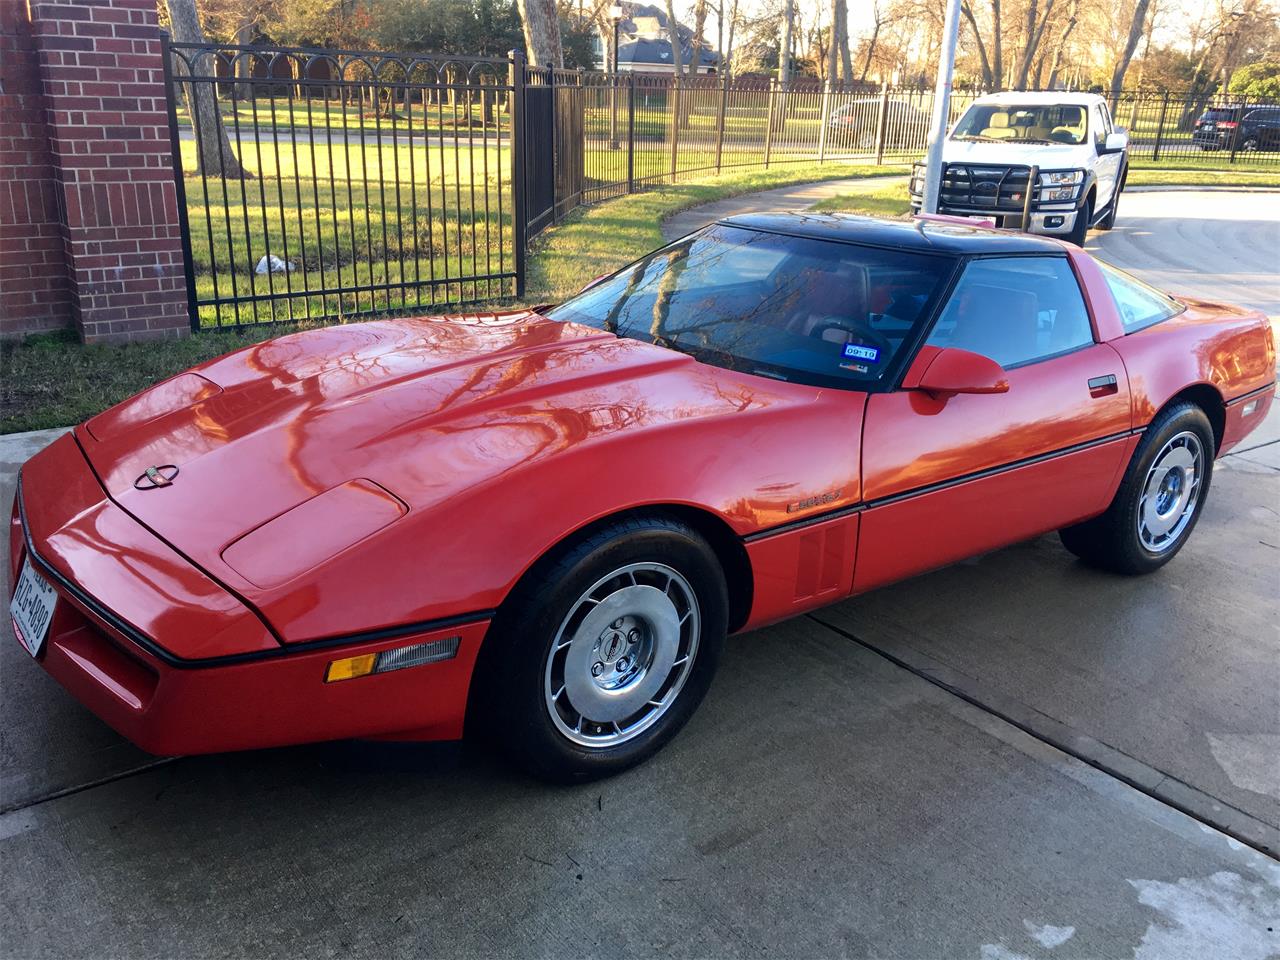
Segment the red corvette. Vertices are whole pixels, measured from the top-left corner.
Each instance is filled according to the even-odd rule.
[[[1172,298],[1057,241],[942,222],[889,223],[842,216],[755,216],[727,220],[647,256],[557,307],[495,315],[381,321],[303,332],[242,350],[177,376],[86,422],[25,464],[10,528],[14,620],[19,638],[44,669],[124,736],[153,753],[210,752],[340,738],[441,739],[487,729],[533,771],[559,779],[609,774],[651,755],[686,722],[710,683],[726,636],[1053,529],[1079,558],[1127,574],[1155,570],[1185,545],[1208,495],[1213,462],[1263,420],[1275,394],[1275,346],[1265,317],[1228,305]]]

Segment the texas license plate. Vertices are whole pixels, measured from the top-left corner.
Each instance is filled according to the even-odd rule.
[[[9,609],[17,638],[34,658],[38,655],[44,643],[54,612],[57,600],[57,594],[53,586],[38,573],[27,558],[24,562]]]

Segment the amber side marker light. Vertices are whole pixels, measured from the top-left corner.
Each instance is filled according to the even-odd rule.
[[[460,643],[459,636],[386,650],[376,654],[367,654],[331,661],[328,665],[325,677],[325,683],[351,679],[448,660],[456,657]]]

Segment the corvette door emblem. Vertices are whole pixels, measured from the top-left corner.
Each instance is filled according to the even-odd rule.
[[[134,481],[134,487],[139,490],[147,490],[170,486],[179,472],[179,468],[172,464],[147,467],[145,472]]]

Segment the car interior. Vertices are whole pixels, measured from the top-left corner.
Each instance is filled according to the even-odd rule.
[[[1084,107],[1068,105],[1053,105],[1044,107],[982,108],[991,110],[985,118],[977,118],[977,124],[984,124],[977,132],[979,136],[989,139],[1014,140],[1041,140],[1076,145],[1084,143],[1087,126]],[[962,128],[971,133],[973,124]]]
[[[1078,284],[1061,258],[981,259],[970,264],[926,341],[931,345],[963,349],[989,357],[1006,369],[1058,355],[1093,343],[1092,330]]]

